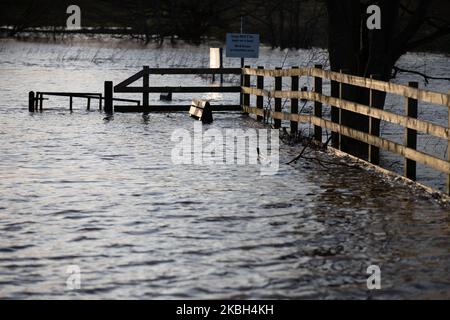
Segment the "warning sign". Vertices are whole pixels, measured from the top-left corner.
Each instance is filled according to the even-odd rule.
[[[248,34],[228,33],[226,37],[226,56],[233,58],[259,58],[259,45],[260,43],[259,38],[259,34]]]

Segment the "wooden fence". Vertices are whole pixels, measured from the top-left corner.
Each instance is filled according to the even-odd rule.
[[[341,136],[349,137],[365,143],[369,145],[369,161],[378,164],[373,155],[377,149],[382,149],[404,157],[404,176],[412,180],[416,180],[416,163],[420,163],[444,173],[447,178],[446,192],[450,195],[450,95],[441,93],[417,89],[417,83],[411,83],[407,86],[330,71],[322,70],[319,65],[314,68],[266,69],[262,67],[255,68],[245,67],[242,72],[244,76],[242,89],[243,99],[243,111],[257,116],[258,121],[267,117],[274,119],[274,127],[280,127],[283,119],[291,122],[291,131],[296,131],[299,123],[308,123],[314,125],[314,138],[322,142],[322,129],[326,129],[338,135],[340,141]],[[356,86],[369,89],[371,98],[374,90],[402,96],[405,101],[405,114],[398,114],[380,109],[371,106],[372,98],[368,106],[323,94],[322,89],[324,80],[337,82],[341,88],[343,84]],[[447,141],[447,160],[417,150],[417,132],[421,132]],[[443,126],[427,121],[417,119],[417,110],[419,101],[443,106],[448,112],[448,126]],[[384,121],[402,126],[405,132],[403,145],[382,137],[373,129],[375,121]],[[340,120],[342,110],[350,111],[369,117],[369,132],[364,132],[342,125]],[[339,109],[339,122],[334,122],[322,116],[322,105],[328,105]],[[312,114],[298,113],[298,100],[306,100],[314,102],[314,108]],[[299,91],[299,77],[313,77],[314,87],[312,91]],[[291,77],[291,90],[287,91],[282,88],[282,77]],[[274,108],[264,109],[264,97],[274,99]],[[282,99],[290,99],[290,112],[282,112]],[[274,90],[268,90],[263,87],[269,77],[274,83]],[[250,95],[256,96],[256,105],[250,105]],[[256,76],[256,88],[250,85],[252,76]]]
[[[177,86],[150,86],[150,75],[239,75],[242,77],[242,68],[151,68],[145,65],[140,71],[125,80],[114,86],[112,81],[105,81],[103,94],[99,93],[56,92],[29,92],[28,101],[28,112],[43,111],[43,101],[49,99],[44,96],[60,96],[69,98],[69,110],[73,111],[73,98],[85,98],[87,102],[87,110],[91,109],[91,100],[98,100],[100,111],[104,100],[104,111],[109,114],[116,112],[162,112],[189,111],[191,105],[174,105],[170,104],[154,105],[149,105],[149,95],[152,93],[233,93],[240,94],[241,90],[241,86],[203,86],[191,86],[187,85]],[[212,110],[217,111],[241,111],[241,104],[237,105],[215,105],[211,106]],[[142,100],[126,99],[114,97],[114,93],[133,93],[142,95]],[[122,105],[118,105],[113,102],[126,102],[135,104]],[[142,78],[142,85],[138,86],[131,86]]]
[[[44,96],[50,96],[69,97],[69,110],[73,112],[73,98],[79,98],[86,99],[87,103],[86,110],[91,111],[91,100],[98,100],[98,110],[102,110],[102,101],[106,99],[103,97],[102,93],[87,93],[65,92],[36,92],[36,94],[32,90],[29,94],[29,103],[28,108],[29,112],[43,111],[43,101],[49,99]],[[127,99],[119,98],[112,98],[111,96],[112,101],[127,102],[135,103],[138,107],[140,104],[140,100]]]
[[[339,138],[338,148],[341,149],[341,136],[347,136],[369,145],[369,161],[378,166],[378,150],[382,149],[404,157],[404,176],[412,180],[416,180],[416,163],[420,163],[444,173],[447,178],[447,192],[450,196],[450,95],[446,94],[418,89],[417,83],[411,83],[407,86],[325,70],[318,65],[314,68],[267,69],[263,67],[253,68],[221,68],[217,69],[203,68],[151,68],[144,66],[142,70],[115,86],[110,80],[105,82],[104,93],[66,93],[44,92],[29,92],[29,111],[42,110],[44,96],[69,96],[71,111],[73,98],[87,98],[87,107],[89,111],[91,99],[98,100],[100,110],[103,100],[105,113],[120,112],[165,112],[189,110],[190,106],[163,105],[155,106],[149,105],[149,94],[169,92],[174,93],[196,93],[215,92],[240,94],[240,106],[212,106],[212,110],[230,111],[239,110],[256,115],[257,119],[273,118],[275,127],[280,127],[282,120],[290,121],[291,132],[297,132],[299,123],[308,123],[314,125],[314,139],[322,142],[322,129],[330,131]],[[175,86],[165,87],[149,85],[149,75],[199,75],[201,74],[220,74],[241,75],[241,86],[206,86],[202,87],[184,86]],[[417,132],[421,132],[447,141],[447,158],[443,159],[417,150]],[[398,114],[377,108],[373,104],[372,95],[377,91],[402,96],[405,101],[405,114]],[[448,126],[443,126],[427,121],[417,119],[419,101],[442,106],[448,111]],[[366,105],[349,101],[342,98],[342,85],[350,85],[370,89],[370,102]],[[341,124],[341,114],[343,110],[360,114],[369,117],[369,129],[366,133]],[[404,127],[404,143],[401,144],[379,136],[379,124],[382,120]],[[323,94],[323,80],[338,83],[340,87],[340,98]],[[321,116],[323,104],[337,109],[339,113],[339,121],[332,121]],[[298,113],[299,99],[314,102],[313,114]],[[115,98],[113,93],[138,93],[142,95],[142,104],[137,100]],[[312,77],[314,85],[312,92],[299,87],[299,77]],[[264,108],[264,97],[274,99],[274,108],[268,109]],[[290,112],[282,112],[282,99],[290,99]],[[283,90],[283,77],[289,77],[291,81],[291,90]],[[119,106],[113,105],[114,101],[134,102],[136,105]],[[267,78],[274,82],[274,90],[266,90]],[[250,105],[251,95],[256,96],[256,105]],[[141,78],[143,86],[130,86]],[[251,86],[251,76],[256,77],[256,87]]]
[[[149,105],[149,93],[241,93],[241,86],[150,86],[150,75],[222,75],[226,74],[231,75],[241,75],[242,69],[238,68],[151,68],[148,66],[144,66],[142,70],[113,87],[112,82],[105,82],[105,97],[108,97],[105,103],[105,111],[113,111],[112,101],[113,93],[138,93],[142,94],[142,105],[136,106],[124,106],[114,105],[114,112],[157,112],[188,111],[191,105]],[[236,111],[241,110],[241,105],[216,105],[211,108],[216,111]],[[130,86],[134,83],[142,78],[142,86]]]

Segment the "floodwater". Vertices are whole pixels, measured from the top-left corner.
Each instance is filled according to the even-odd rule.
[[[1,41],[0,50],[0,299],[59,299],[126,298],[130,299],[293,298],[319,299],[350,298],[355,299],[450,298],[450,249],[449,206],[438,202],[420,190],[366,169],[342,164],[339,160],[323,153],[310,153],[309,157],[319,157],[321,162],[302,159],[291,165],[285,164],[300,152],[301,147],[281,143],[278,175],[260,176],[260,165],[174,165],[170,157],[175,144],[170,138],[177,128],[193,132],[193,121],[184,114],[151,114],[147,119],[138,114],[116,114],[113,120],[96,111],[86,112],[84,102],[76,100],[75,112],[69,114],[66,99],[53,99],[43,104],[51,109],[42,113],[28,114],[27,107],[27,91],[101,91],[104,80],[121,81],[146,64],[153,66],[207,66],[208,47],[149,49],[130,48],[120,49],[102,44],[60,45]],[[235,113],[215,114],[215,122],[204,129],[263,128],[250,118]],[[261,63],[293,65],[309,55],[303,51],[283,53],[264,49]],[[367,267],[376,264],[381,268],[381,290],[367,290]],[[67,286],[70,266],[77,266],[81,273],[80,289],[72,290]],[[234,102],[234,96],[216,94],[203,96],[218,101]],[[175,77],[156,80],[174,84],[185,78]],[[192,85],[205,83],[205,79],[191,78]],[[448,62],[448,57],[436,55],[429,58]],[[176,103],[193,97],[175,95]]]

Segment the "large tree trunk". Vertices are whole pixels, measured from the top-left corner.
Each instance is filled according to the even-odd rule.
[[[379,79],[388,81],[394,64],[403,53],[404,48],[395,42],[394,30],[398,20],[400,0],[381,0],[377,2],[381,9],[381,30],[368,30],[366,24],[368,16],[366,12],[367,6],[356,0],[326,0],[329,19],[329,51],[331,70],[338,72],[342,70],[342,72],[369,78],[372,75]],[[369,121],[368,117],[342,110],[341,119],[343,125],[365,132],[369,130]],[[342,98],[348,100],[368,105],[369,101],[369,90],[358,87],[342,85]],[[350,138],[342,137],[341,142],[341,150],[362,158],[368,158],[368,145]],[[373,107],[384,108],[385,94],[376,92],[374,96]],[[332,83],[331,95],[338,98],[340,90],[338,83]],[[339,122],[339,109],[333,107],[331,114],[332,121]],[[333,133],[333,146],[338,147],[338,135]],[[375,133],[379,132],[379,122],[375,121],[374,125]]]

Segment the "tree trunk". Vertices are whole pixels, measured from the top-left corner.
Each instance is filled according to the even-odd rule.
[[[392,43],[393,29],[398,17],[399,0],[380,0],[379,5],[382,13],[381,18],[382,26],[381,30],[368,30],[366,26],[366,6],[355,0],[342,0],[338,1],[328,0],[327,5],[329,20],[329,51],[331,70],[369,78],[373,74],[377,79],[389,80],[391,70],[399,56],[398,54],[387,54]],[[341,89],[338,83],[332,81],[331,92],[332,97],[339,97],[341,91],[343,99],[367,105],[369,104],[369,90],[362,88],[343,84]],[[341,124],[368,133],[369,125],[369,118],[356,113],[341,110]],[[368,145],[347,137],[341,137],[341,150],[365,159],[368,157]],[[373,106],[383,109],[385,100],[385,94],[375,92]],[[339,122],[339,109],[332,106],[331,115],[332,121]],[[334,147],[338,147],[338,134],[332,133],[332,142]],[[379,122],[375,122],[375,127],[379,127]]]

